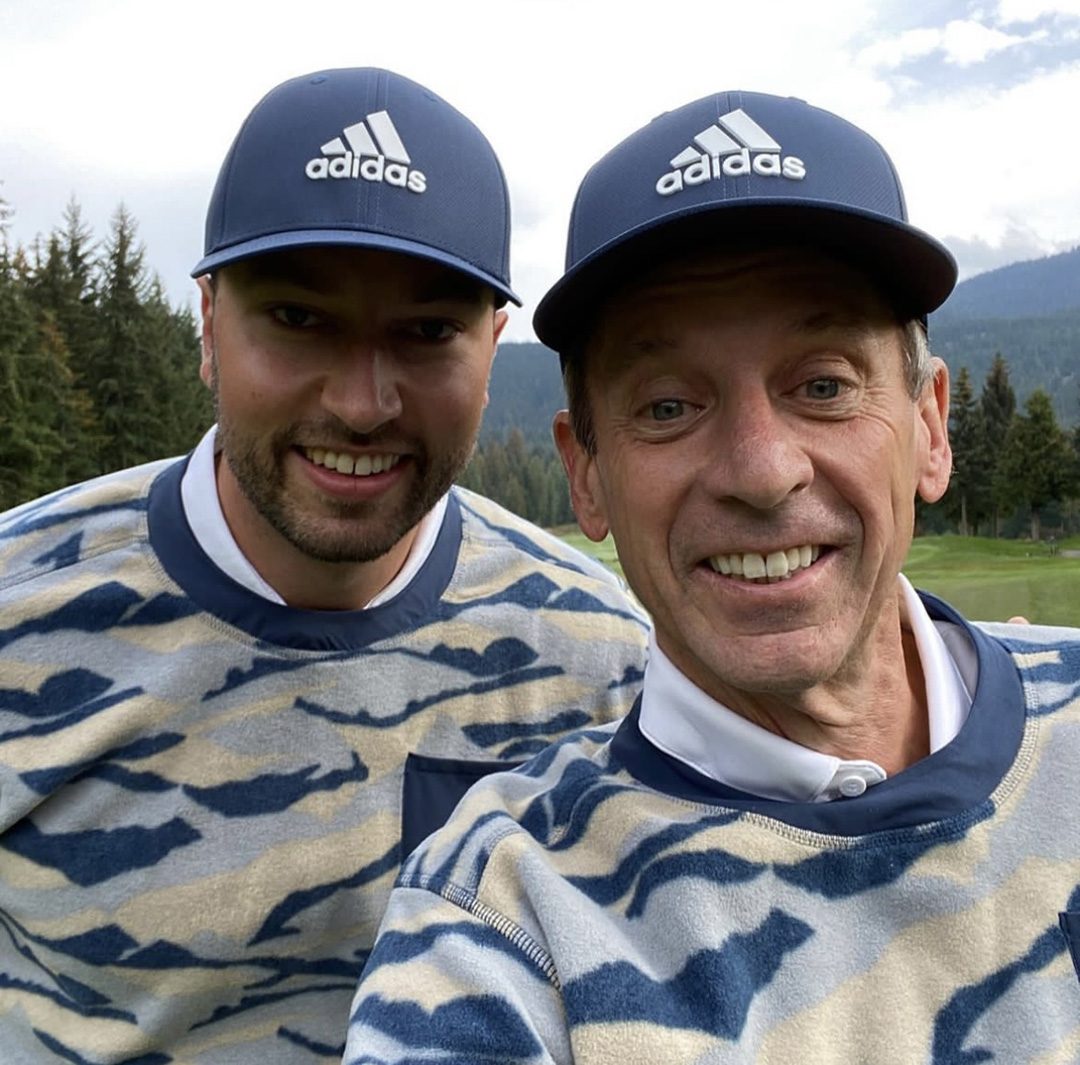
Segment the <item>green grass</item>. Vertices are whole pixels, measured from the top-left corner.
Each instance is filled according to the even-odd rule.
[[[1032,623],[1080,626],[1080,557],[1065,557],[1060,551],[1079,551],[1080,543],[1076,538],[1061,544],[1059,553],[1051,555],[1048,546],[1043,543],[943,536],[920,538],[913,543],[904,572],[917,587],[934,593],[951,603],[967,617],[982,620],[1006,620],[1014,614],[1025,615]]]
[[[910,551],[904,571],[915,586],[940,596],[970,619],[1002,621],[1019,614],[1038,624],[1080,626],[1080,557],[1067,557],[1060,552],[1080,551],[1080,536],[1059,543],[1057,554],[1051,555],[1046,543],[951,536],[917,538]],[[552,530],[572,545],[602,561],[618,573],[622,573],[611,537],[599,544],[591,543],[574,525]]]

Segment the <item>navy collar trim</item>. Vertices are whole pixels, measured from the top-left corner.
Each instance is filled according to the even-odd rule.
[[[172,464],[156,478],[150,489],[148,515],[150,543],[168,574],[201,609],[264,642],[301,650],[324,651],[352,651],[410,630],[430,618],[455,571],[462,538],[462,515],[456,493],[450,492],[445,519],[430,555],[417,575],[399,595],[379,606],[359,611],[323,611],[298,609],[268,601],[233,581],[211,561],[197,542],[184,516],[180,490],[187,459]]]
[[[980,673],[969,716],[957,737],[942,749],[854,798],[822,803],[801,803],[764,799],[718,783],[654,747],[639,731],[640,696],[611,742],[611,771],[624,769],[649,788],[685,800],[756,812],[795,827],[820,833],[847,836],[910,828],[964,815],[977,819],[987,814],[987,802],[1015,761],[1024,733],[1026,714],[1022,683],[1015,663],[1002,645],[965,621],[956,611],[932,595],[919,593],[932,619],[960,625],[975,646]]]

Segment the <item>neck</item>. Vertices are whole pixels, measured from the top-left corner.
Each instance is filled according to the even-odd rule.
[[[416,533],[414,528],[384,556],[367,563],[327,562],[312,559],[288,544],[289,552],[279,552],[261,562],[253,558],[244,544],[240,545],[262,577],[290,607],[313,610],[362,610],[397,576],[407,559]]]
[[[873,635],[835,677],[804,691],[777,693],[738,692],[723,700],[729,707],[756,724],[805,747],[844,759],[866,759],[877,763],[891,776],[930,754],[929,716],[925,680],[914,634],[902,619],[900,602],[884,612]]]

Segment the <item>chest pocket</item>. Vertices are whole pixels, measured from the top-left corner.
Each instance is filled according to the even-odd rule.
[[[1059,913],[1059,924],[1062,932],[1067,942],[1076,974],[1080,979],[1080,912],[1071,912],[1067,911]]]
[[[473,784],[491,773],[511,770],[523,763],[507,761],[477,761],[437,758],[410,753],[405,762],[402,802],[402,855],[403,859],[429,835],[443,826],[462,797]]]

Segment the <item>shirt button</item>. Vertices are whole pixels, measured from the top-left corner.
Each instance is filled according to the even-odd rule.
[[[867,781],[860,776],[853,774],[842,779],[839,784],[839,791],[844,797],[853,798],[861,795],[867,790]]]

